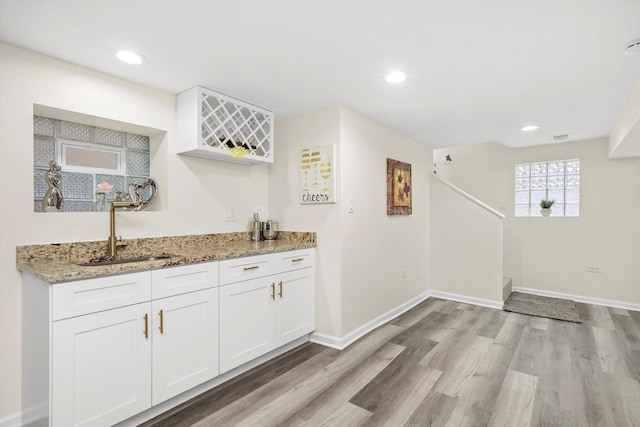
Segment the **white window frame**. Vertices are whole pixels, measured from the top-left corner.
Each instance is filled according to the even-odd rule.
[[[567,217],[572,218],[579,217],[580,197],[580,161],[578,158],[570,159],[516,164],[514,170],[515,181],[514,186],[514,217],[518,218],[533,217],[542,217],[540,212],[539,201],[532,202],[532,192],[545,192],[544,199],[556,199],[550,195],[551,192],[562,192],[562,201],[556,200],[556,204],[553,205],[551,216],[558,217]],[[563,171],[562,175],[549,175],[549,164],[563,163]],[[545,178],[545,187],[537,189],[532,188],[532,178]],[[562,188],[550,188],[549,177],[553,178],[562,177]],[[531,173],[532,167],[536,165],[544,165],[545,174],[533,176]],[[567,173],[567,162],[577,162],[577,173]],[[528,176],[518,176],[519,167],[528,166],[529,170]],[[567,214],[567,204],[577,206],[577,210],[575,214]],[[519,196],[526,192],[528,193],[528,203],[519,202]],[[578,196],[569,203],[567,203],[567,195]],[[523,189],[523,183],[528,179],[528,189]],[[522,207],[527,206],[527,214],[522,214]]]
[[[56,139],[56,152],[58,155],[57,163],[66,171],[73,172],[79,172],[96,174],[117,175],[124,175],[126,170],[126,157],[124,148],[117,147],[109,148],[96,144],[86,142],[61,139]],[[92,167],[86,167],[66,164],[66,147],[72,147],[86,150],[107,152],[116,154],[118,167],[117,169],[112,169]]]

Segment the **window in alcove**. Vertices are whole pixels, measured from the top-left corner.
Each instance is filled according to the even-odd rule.
[[[44,177],[51,160],[55,160],[62,168],[62,191],[64,199],[63,211],[72,212],[85,212],[94,210],[95,195],[97,185],[103,182],[109,183],[114,189],[106,195],[107,202],[114,201],[116,191],[126,192],[130,183],[141,183],[150,176],[150,141],[148,136],[34,115],[33,119],[34,133],[34,211],[42,212],[42,200],[48,188]]]

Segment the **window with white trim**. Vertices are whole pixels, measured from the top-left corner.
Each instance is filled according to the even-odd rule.
[[[130,133],[73,122],[33,115],[34,137],[34,212],[42,212],[42,199],[49,188],[44,178],[51,160],[55,160],[62,169],[62,192],[64,199],[63,212],[86,212],[94,210],[98,184],[105,182],[112,186],[112,191],[106,194],[106,202],[113,202],[117,191],[128,192],[128,186],[134,183],[141,184],[150,176],[150,136]],[[142,196],[146,199],[151,189],[143,191]]]
[[[579,216],[579,210],[580,164],[579,159],[523,164],[516,164],[515,169],[515,217],[537,217],[542,216],[540,210],[540,201],[544,199],[554,201],[551,210],[551,216],[560,216],[575,217]]]

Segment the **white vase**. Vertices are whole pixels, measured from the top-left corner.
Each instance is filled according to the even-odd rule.
[[[540,211],[541,215],[545,217],[549,217],[551,213],[551,208],[541,208]]]

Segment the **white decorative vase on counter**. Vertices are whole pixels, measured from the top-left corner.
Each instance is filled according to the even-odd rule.
[[[551,213],[551,208],[541,208],[540,211],[541,215],[545,217],[549,217]]]

